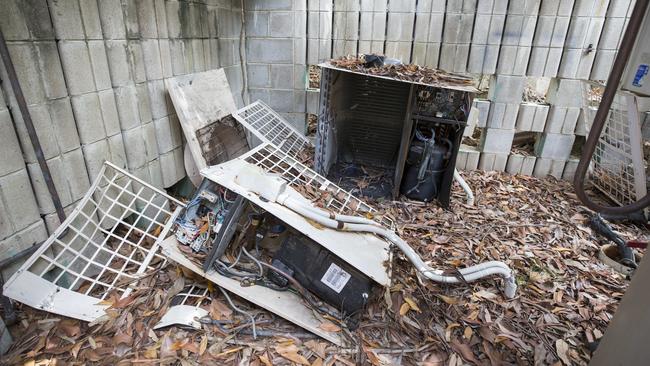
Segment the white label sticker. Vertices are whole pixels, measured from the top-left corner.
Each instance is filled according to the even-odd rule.
[[[351,275],[338,266],[336,264],[332,263],[321,279],[323,283],[332,289],[337,293],[340,293],[347,283],[351,277]]]

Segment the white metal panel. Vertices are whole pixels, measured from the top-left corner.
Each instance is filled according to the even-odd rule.
[[[186,139],[195,162],[199,170],[208,166],[197,136],[197,131],[225,117],[237,109],[223,68],[203,72],[179,76],[164,80],[179,119]]]
[[[97,179],[72,213],[6,283],[3,291],[4,295],[33,307],[66,316],[91,321],[104,314],[105,305],[98,304],[112,293],[125,297],[132,291],[129,285],[133,284],[156,263],[165,260],[157,252],[160,241],[166,237],[172,224],[184,205],[163,192],[107,162],[102,168]],[[172,211],[171,202],[177,206]]]
[[[209,315],[208,311],[201,306],[208,305],[211,299],[208,288],[197,284],[193,284],[186,287],[178,294],[172,298],[171,305],[167,311],[153,329],[157,329],[173,325],[182,325],[200,329],[201,325],[196,319],[200,319]]]
[[[253,134],[263,142],[271,143],[286,153],[295,157],[304,148],[312,145],[310,141],[303,134],[298,131],[287,121],[260,100],[251,104],[232,113],[233,117],[238,121]]]
[[[324,208],[341,213],[354,214],[373,212],[372,208],[303,165],[286,155],[270,144],[263,144],[239,158],[206,169],[201,172],[203,176],[233,191],[254,203],[318,243],[383,286],[389,286],[390,280],[386,267],[389,259],[389,246],[387,242],[372,234],[346,232],[315,226],[304,217],[279,204],[261,200],[257,194],[252,193],[237,183],[237,174],[247,166],[256,165],[273,174],[279,174],[292,185],[306,186],[313,190],[313,194],[327,196]]]
[[[299,296],[289,291],[277,291],[261,286],[241,286],[240,282],[221,275],[215,271],[205,272],[182,253],[178,248],[179,243],[173,236],[161,242],[162,253],[173,261],[212,282],[226,290],[231,292],[246,300],[270,311],[319,336],[338,345],[342,345],[342,340],[339,334],[335,332],[327,332],[319,327],[325,320],[320,318],[317,314],[305,305]]]

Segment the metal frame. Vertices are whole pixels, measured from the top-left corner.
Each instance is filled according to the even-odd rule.
[[[103,315],[108,306],[101,300],[107,300],[112,293],[125,298],[133,289],[129,286],[138,280],[142,274],[151,269],[154,258],[165,259],[157,253],[160,241],[166,237],[174,221],[182,209],[184,204],[151,185],[121,169],[110,162],[105,162],[98,176],[88,191],[70,215],[6,283],[3,290],[5,295],[30,306],[58,314],[88,321],[92,321]],[[172,211],[172,203],[177,206]]]
[[[324,208],[340,213],[365,216],[376,211],[366,204],[281,151],[272,144],[263,144],[234,160],[202,170],[201,174],[206,178],[240,195],[286,223],[318,243],[383,286],[389,286],[390,282],[386,264],[390,257],[389,244],[384,240],[372,234],[347,232],[314,226],[311,221],[282,205],[264,200],[238,183],[238,174],[247,167],[256,166],[268,174],[279,175],[295,187],[304,187],[310,194],[306,199],[312,199],[321,196],[318,202],[323,204]],[[304,195],[294,189],[294,193],[304,199]],[[382,219],[381,222],[393,223],[387,219]]]
[[[307,146],[313,146],[311,142],[301,133],[297,130],[287,121],[260,100],[259,100],[232,113],[232,116],[254,135],[263,142],[271,143],[283,151],[291,155],[295,156]]]
[[[633,203],[647,194],[645,161],[643,154],[641,126],[637,100],[637,96],[628,92],[618,92],[615,96],[606,120],[603,132],[597,141],[592,164],[591,179],[595,187],[618,204],[623,205]],[[601,94],[594,92],[595,88],[606,88],[602,84],[584,81],[582,90],[584,119],[588,129],[601,101]]]

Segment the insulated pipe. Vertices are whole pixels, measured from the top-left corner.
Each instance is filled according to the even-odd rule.
[[[364,224],[369,225],[379,225],[378,223],[372,220],[365,218],[356,216],[337,214],[320,209],[309,204],[308,203],[293,199],[294,204],[299,205],[305,209],[309,210],[318,215],[322,217],[329,218],[334,220],[339,221],[350,223]]]
[[[650,205],[650,194],[631,204],[620,207],[603,206],[591,200],[587,195],[584,189],[584,180],[597,143],[605,124],[614,98],[640,29],[647,10],[648,0],[637,0],[630,18],[616,58],[606,84],[606,87],[587,139],[583,147],[583,152],[575,173],[574,182],[574,188],[578,197],[582,203],[596,212],[615,215],[639,211]]]
[[[474,195],[470,187],[460,174],[456,168],[454,168],[454,178],[460,185],[466,193],[467,197],[467,204],[471,206],[475,205],[474,204]]]
[[[463,278],[461,279],[455,276],[444,275],[442,271],[434,269],[425,264],[417,253],[402,239],[395,233],[377,225],[348,223],[334,220],[305,207],[303,202],[302,202],[283,193],[276,197],[275,202],[283,205],[301,215],[332,229],[355,232],[367,232],[376,234],[392,242],[405,254],[408,259],[422,275],[436,282],[453,284],[460,283],[464,281],[471,282],[492,275],[498,275],[504,278],[505,289],[504,290],[506,297],[511,298],[515,296],[517,287],[513,273],[506,265],[500,262],[488,262],[476,266],[463,269],[459,271]]]

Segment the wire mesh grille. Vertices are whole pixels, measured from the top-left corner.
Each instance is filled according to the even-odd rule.
[[[211,301],[210,291],[206,286],[198,284],[192,284],[185,287],[180,293],[173,297],[169,306],[184,305],[193,306],[197,308]]]
[[[592,162],[592,171],[591,180],[595,187],[617,203],[623,205],[637,201],[637,187],[642,183],[644,187],[646,182],[635,182],[635,169],[641,169],[645,171],[644,163],[635,164],[631,134],[636,134],[640,135],[641,131],[631,131],[627,99],[626,95],[622,93],[617,93],[613,101],[602,132],[597,143]],[[604,89],[603,85],[591,82],[584,82],[582,90],[583,96],[583,107],[585,121],[590,127],[601,100]]]
[[[263,142],[268,142],[276,146],[291,155],[295,156],[302,151],[304,147],[312,145],[308,139],[295,129],[285,120],[268,106],[261,101],[257,101],[233,113],[233,117],[237,120],[252,133]]]
[[[323,207],[339,214],[356,215],[376,214],[378,212],[370,206],[317,173],[271,144],[265,144],[247,154],[242,157],[245,161],[260,167],[266,171],[280,175],[295,189],[304,196],[318,204],[322,204]],[[393,227],[393,221],[386,217],[375,218],[375,220],[388,227]]]
[[[23,268],[60,288],[71,290],[101,300],[114,293],[122,297],[130,292],[129,285],[138,279],[140,275],[165,259],[156,253],[159,241],[166,235],[168,228],[166,224],[172,222],[179,210],[172,211],[172,201],[180,208],[182,204],[153,187],[106,162],[94,184],[70,216],[25,264]]]

